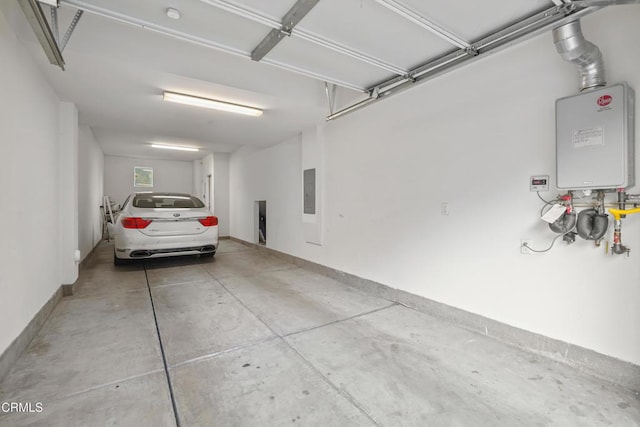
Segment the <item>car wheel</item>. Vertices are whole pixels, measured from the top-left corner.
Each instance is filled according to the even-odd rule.
[[[128,265],[130,262],[130,260],[126,259],[122,259],[117,257],[114,249],[114,255],[113,259],[114,261],[114,265],[119,266],[124,265]]]

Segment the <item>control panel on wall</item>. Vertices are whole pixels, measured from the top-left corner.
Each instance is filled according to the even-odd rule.
[[[530,177],[530,191],[534,192],[538,191],[539,192],[549,191],[549,175],[537,175]]]

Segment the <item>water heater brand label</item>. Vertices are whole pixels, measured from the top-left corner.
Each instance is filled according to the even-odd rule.
[[[574,148],[580,148],[590,146],[603,145],[603,130],[600,126],[595,128],[573,130],[572,135],[572,143]]]
[[[599,97],[597,101],[597,103],[600,107],[604,107],[609,105],[612,102],[613,98],[609,95],[604,95],[600,97]]]

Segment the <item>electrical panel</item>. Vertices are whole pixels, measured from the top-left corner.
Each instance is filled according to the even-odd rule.
[[[314,168],[312,169],[307,169],[303,171],[303,183],[304,195],[303,212],[306,214],[316,214],[316,169]]]
[[[556,157],[557,189],[582,190],[627,188],[634,185],[635,174],[634,167],[634,91],[627,84],[622,83],[556,100]]]

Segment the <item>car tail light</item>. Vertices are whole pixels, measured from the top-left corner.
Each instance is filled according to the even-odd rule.
[[[218,224],[218,218],[215,216],[210,216],[203,218],[199,218],[198,220],[204,227],[217,226]]]
[[[142,218],[138,217],[126,217],[121,220],[121,222],[124,228],[131,229],[143,229],[147,227],[152,221],[152,220]]]

